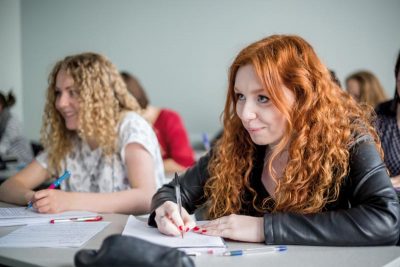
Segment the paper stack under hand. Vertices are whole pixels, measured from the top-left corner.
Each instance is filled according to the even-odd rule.
[[[124,229],[122,235],[132,236],[143,239],[150,242],[161,245],[178,248],[187,252],[201,251],[216,250],[221,250],[225,252],[226,246],[222,238],[220,237],[203,235],[192,232],[185,233],[184,238],[168,236],[164,235],[159,232],[157,228],[151,227],[144,222],[141,221],[130,215]],[[202,222],[197,222],[198,226],[202,224]]]

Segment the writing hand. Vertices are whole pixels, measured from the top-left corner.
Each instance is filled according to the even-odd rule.
[[[166,235],[173,236],[180,236],[182,231],[187,232],[191,229],[193,229],[196,225],[192,218],[182,206],[182,217],[180,216],[178,206],[175,202],[167,201],[155,210],[156,213],[155,220],[157,224],[158,230],[162,233]]]
[[[33,207],[40,213],[57,213],[62,212],[68,210],[68,206],[70,193],[61,190],[46,189],[35,192],[31,200],[33,203]]]

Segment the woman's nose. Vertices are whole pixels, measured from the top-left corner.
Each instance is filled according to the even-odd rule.
[[[243,119],[248,121],[249,120],[255,119],[257,116],[256,117],[256,112],[252,103],[248,102],[244,104],[242,112],[242,117]]]
[[[64,107],[69,105],[69,99],[67,94],[59,93],[58,97],[57,98],[58,106],[60,107]]]

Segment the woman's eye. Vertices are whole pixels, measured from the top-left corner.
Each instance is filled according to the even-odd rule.
[[[245,99],[244,95],[239,93],[236,93],[236,97],[238,101],[243,100]]]
[[[259,95],[258,98],[258,102],[263,103],[267,103],[269,100],[269,98],[265,96]]]
[[[78,96],[78,95],[77,91],[73,90],[70,90],[69,93],[71,97],[75,97]]]

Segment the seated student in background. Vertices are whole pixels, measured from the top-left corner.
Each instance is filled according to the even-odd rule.
[[[400,51],[395,66],[395,76],[396,82],[394,98],[377,106],[376,111],[378,117],[377,122],[378,133],[379,133],[385,155],[384,159],[391,176],[392,184],[400,190],[400,96]]]
[[[31,162],[33,158],[33,152],[30,144],[27,138],[23,136],[23,135],[20,123],[10,111],[10,108],[15,104],[16,100],[12,92],[9,92],[6,96],[0,91],[0,156],[3,157],[5,156],[15,158],[17,159],[18,163],[22,164],[26,164]]]
[[[222,137],[208,155],[200,159],[194,167],[190,168],[178,179],[182,193],[182,219],[175,203],[174,182],[163,186],[153,198],[149,224],[158,226],[159,231],[167,235],[180,235],[180,229],[186,231],[192,229],[196,232],[207,235],[213,235],[240,241],[276,244],[351,246],[393,245],[398,241],[400,209],[396,194],[391,184],[381,157],[379,139],[369,119],[370,112],[365,112],[344,92],[332,81],[329,71],[321,62],[310,45],[300,37],[289,35],[274,35],[252,44],[242,50],[231,65],[227,97],[223,117],[224,132]],[[212,220],[208,224],[193,228],[196,224],[189,215],[203,205],[206,210],[207,217]]]
[[[149,101],[143,88],[137,79],[132,75],[126,72],[120,72],[129,90],[138,101],[140,106],[144,110],[143,115],[152,126],[156,133],[161,148],[165,171],[168,173],[180,172],[193,165],[195,161],[194,152],[192,148],[185,128],[182,120],[178,113],[172,110],[149,105]]]
[[[387,99],[386,95],[382,86],[377,77],[372,73],[368,71],[360,71],[352,74],[346,78],[346,90],[357,102],[361,103],[365,103],[369,105],[374,108],[380,103],[381,103]]]
[[[46,152],[41,154],[23,170],[3,183],[0,188],[0,200],[25,206],[29,201],[33,201],[33,207],[42,213],[55,213],[70,210],[84,210],[96,212],[108,212],[140,214],[149,212],[151,197],[162,184],[164,180],[164,173],[161,156],[156,136],[148,123],[137,113],[140,109],[136,100],[128,91],[116,67],[102,55],[91,53],[84,53],[66,57],[55,65],[50,75],[43,121],[41,140]],[[67,169],[73,174],[61,184],[61,190],[41,190],[36,192],[32,190],[49,178],[59,176]]]

